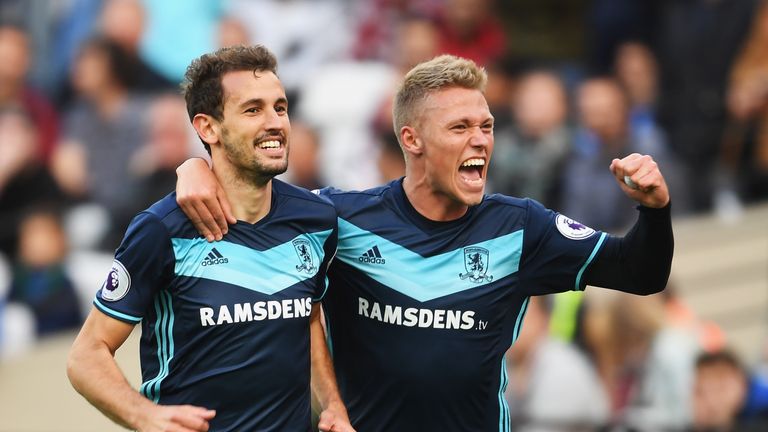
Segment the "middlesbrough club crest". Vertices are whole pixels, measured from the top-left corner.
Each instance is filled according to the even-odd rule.
[[[462,280],[468,279],[473,282],[477,283],[486,282],[490,282],[494,279],[492,275],[486,275],[489,263],[489,252],[487,249],[478,247],[469,247],[464,249],[464,264],[466,273],[460,273],[459,275]]]
[[[314,262],[311,250],[311,246],[309,241],[305,239],[297,239],[292,242],[299,259],[299,265],[294,266],[298,272],[305,272],[308,274],[314,274],[317,269]]]

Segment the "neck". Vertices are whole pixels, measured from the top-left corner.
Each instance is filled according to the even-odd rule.
[[[453,200],[445,194],[435,190],[427,180],[425,175],[420,176],[407,174],[403,182],[403,187],[407,198],[416,211],[427,219],[440,222],[445,222],[458,219],[464,215],[470,207],[465,204]]]
[[[272,178],[258,180],[244,176],[236,171],[238,170],[226,161],[218,161],[214,158],[213,171],[221,185],[232,208],[235,218],[252,224],[257,222],[267,215],[271,209],[272,189]]]

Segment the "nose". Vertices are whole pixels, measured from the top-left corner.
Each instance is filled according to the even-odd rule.
[[[283,130],[285,126],[284,124],[286,120],[285,116],[281,116],[275,109],[269,109],[265,114],[265,129],[269,131],[278,131]]]
[[[482,127],[474,127],[469,141],[469,144],[474,147],[481,147],[488,146],[492,141],[492,132],[489,132]]]

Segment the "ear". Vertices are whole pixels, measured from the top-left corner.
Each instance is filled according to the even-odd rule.
[[[219,141],[219,122],[211,116],[206,114],[196,114],[192,120],[192,124],[200,138],[209,145],[216,145]]]
[[[403,126],[400,131],[400,136],[403,149],[406,153],[412,155],[416,156],[420,156],[423,152],[423,141],[419,137],[416,129],[411,126]]]

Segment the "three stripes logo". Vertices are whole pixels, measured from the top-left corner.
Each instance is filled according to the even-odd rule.
[[[359,262],[365,263],[380,264],[385,264],[386,262],[382,256],[377,245],[376,245],[364,253],[358,258]]]
[[[228,263],[228,259],[226,258],[214,247],[208,254],[201,264],[203,266],[209,266],[219,264],[223,264]]]

